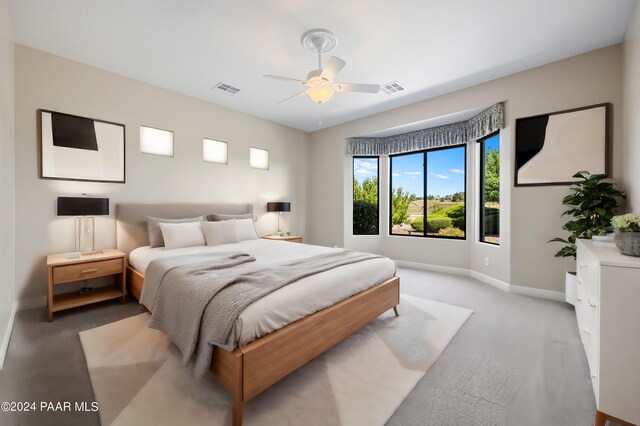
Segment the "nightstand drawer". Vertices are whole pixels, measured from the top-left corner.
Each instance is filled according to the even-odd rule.
[[[265,239],[277,241],[285,241],[297,243],[301,243],[304,241],[303,240],[302,236],[292,235],[280,235],[282,236],[274,235],[265,235],[260,238]]]
[[[123,272],[123,261],[121,257],[117,259],[113,259],[75,264],[54,267],[53,272],[53,283],[56,284],[74,281],[78,281],[98,277],[110,275]]]

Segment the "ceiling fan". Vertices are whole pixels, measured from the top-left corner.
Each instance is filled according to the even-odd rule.
[[[332,55],[324,68],[322,68],[321,57],[322,53],[328,52],[334,48],[337,42],[335,37],[330,31],[323,29],[314,29],[304,33],[301,40],[304,47],[318,54],[318,69],[313,70],[308,73],[306,81],[292,78],[270,75],[263,75],[267,78],[290,82],[304,86],[307,86],[305,90],[278,102],[281,103],[298,96],[306,95],[314,102],[319,104],[327,102],[332,97],[335,92],[349,92],[378,93],[380,89],[380,85],[374,84],[340,83],[334,82],[334,78],[342,68],[346,65],[345,61]]]

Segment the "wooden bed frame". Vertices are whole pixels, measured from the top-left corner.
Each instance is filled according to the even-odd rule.
[[[230,392],[233,402],[233,426],[240,426],[242,422],[244,403],[300,367],[318,356],[375,319],[386,311],[392,308],[398,317],[397,306],[399,302],[399,277],[393,278],[297,321],[254,341],[231,352],[215,347],[210,370],[213,375]],[[144,283],[144,275],[130,266],[127,270],[127,281],[129,293],[139,300]]]

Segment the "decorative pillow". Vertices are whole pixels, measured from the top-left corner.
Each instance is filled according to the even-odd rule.
[[[221,214],[213,213],[211,214],[206,216],[207,220],[210,221],[223,221],[233,219],[244,219],[251,218],[252,220],[252,215],[251,213],[241,214]]]
[[[203,216],[193,218],[177,219],[167,219],[152,217],[147,217],[147,223],[149,240],[151,248],[157,247],[161,247],[165,245],[162,232],[159,226],[159,223],[176,223],[199,222],[205,219]]]
[[[228,243],[234,243],[239,241],[236,226],[236,219],[230,219],[232,220],[213,222],[204,221],[200,223],[201,228],[206,240],[206,244],[210,246]]]
[[[250,240],[254,240],[259,238],[254,227],[254,223],[252,218],[245,219],[235,219],[238,239],[239,241]]]
[[[171,249],[195,246],[201,246],[205,245],[205,239],[201,228],[199,222],[173,223],[160,222],[159,226],[161,229],[166,249]]]

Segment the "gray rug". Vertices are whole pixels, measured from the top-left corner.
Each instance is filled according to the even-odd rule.
[[[398,319],[389,312],[330,350],[273,386],[245,405],[244,425],[276,424],[281,425],[381,425],[385,423],[420,379],[435,361],[471,314],[470,310],[402,294]],[[191,369],[181,366],[179,352],[161,332],[147,328],[148,314],[144,314],[79,333],[103,425],[172,425],[176,424],[203,425],[226,425],[231,423],[230,397],[211,375],[200,381],[193,379]]]

